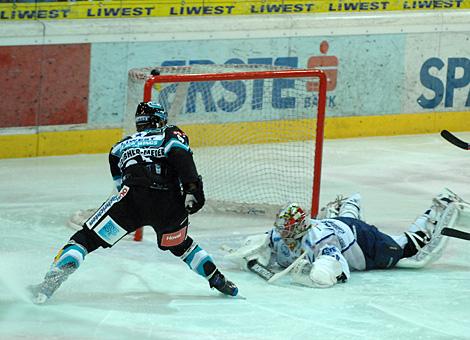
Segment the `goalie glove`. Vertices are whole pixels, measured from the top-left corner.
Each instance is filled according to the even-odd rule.
[[[240,269],[245,270],[249,270],[248,265],[250,261],[254,260],[264,266],[268,266],[271,256],[271,249],[269,246],[269,236],[266,234],[262,234],[258,235],[254,235],[247,237],[242,245],[237,249],[233,250],[228,254],[226,255],[226,259],[238,265]]]
[[[200,210],[204,205],[205,201],[205,197],[204,195],[202,178],[200,175],[197,182],[193,182],[189,183],[183,185],[183,189],[185,194],[185,207],[189,214],[193,214]]]
[[[339,282],[345,282],[347,278],[342,269],[341,263],[334,258],[330,256],[323,255],[318,257],[312,265],[308,260],[304,260],[297,265],[292,271],[292,277],[294,282],[306,286],[318,288],[327,288],[332,286]]]
[[[339,279],[344,282],[345,280],[345,275],[342,269],[341,263],[334,258],[328,255],[324,255],[317,258],[313,265],[311,270],[309,276],[316,286],[320,288],[325,288],[330,287],[337,283]]]

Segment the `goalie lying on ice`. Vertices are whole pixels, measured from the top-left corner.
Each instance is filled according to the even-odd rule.
[[[275,266],[279,266],[290,272],[293,281],[299,284],[318,288],[330,287],[339,282],[346,282],[350,277],[350,271],[358,270],[387,269],[395,267],[421,268],[437,260],[443,252],[447,238],[440,234],[443,227],[452,227],[456,220],[459,208],[458,203],[463,200],[448,189],[434,198],[431,207],[418,217],[402,235],[390,236],[380,231],[374,226],[363,221],[361,215],[361,195],[356,194],[344,199],[338,198],[321,210],[321,219],[310,219],[299,205],[291,203],[282,208],[277,215],[272,229],[265,234],[248,237],[240,248],[228,254],[226,258],[236,263],[244,270],[253,269],[251,265],[255,263],[269,270]],[[268,280],[265,272],[257,274]]]

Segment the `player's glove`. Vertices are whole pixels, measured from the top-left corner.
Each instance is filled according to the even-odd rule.
[[[198,181],[189,183],[183,185],[185,196],[185,207],[189,214],[193,214],[200,210],[204,205],[205,201],[205,197],[204,195],[202,178],[203,177],[199,176]]]
[[[333,257],[326,255],[320,255],[315,261],[310,272],[309,276],[312,281],[316,287],[321,288],[325,288],[330,287],[339,282],[345,282],[346,280],[345,274],[343,273],[342,268],[340,262]]]

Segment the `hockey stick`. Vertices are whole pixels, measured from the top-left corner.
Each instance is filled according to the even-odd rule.
[[[261,264],[255,259],[248,261],[247,266],[250,271],[256,274],[265,280],[269,282],[269,281],[275,274],[275,272],[274,272],[267,267]]]
[[[303,253],[303,254],[296,259],[296,260],[283,270],[277,273],[273,271],[269,268],[265,266],[260,263],[255,259],[249,260],[247,263],[247,267],[249,270],[268,282],[268,283],[272,283],[276,281],[287,274],[303,259],[304,259],[307,253]],[[231,253],[235,250],[225,245],[221,245],[221,249],[229,253]]]
[[[300,256],[292,263],[286,268],[282,271],[275,274],[268,280],[268,283],[272,283],[277,280],[289,273],[298,263],[306,257],[307,253],[305,252]]]
[[[441,133],[440,133],[443,138],[452,144],[462,149],[466,150],[470,150],[470,144],[460,139],[453,134],[447,130],[442,130]]]
[[[446,236],[460,239],[465,240],[470,240],[470,233],[468,232],[464,232],[453,228],[445,227],[444,227],[441,232],[441,234]]]
[[[244,256],[243,258],[246,262],[247,260],[247,266],[248,270],[254,273],[259,276],[263,279],[267,281],[273,277],[276,273],[272,271],[272,270],[260,263],[259,263],[257,259],[253,259],[248,261]],[[225,245],[221,245],[221,247],[220,248],[230,254],[234,252],[235,250],[229,246]]]
[[[303,253],[302,255],[298,257],[298,258],[282,271],[276,273],[271,270],[267,267],[261,264],[255,259],[249,261],[247,265],[248,269],[259,276],[265,280],[269,283],[272,283],[283,277],[289,273],[302,259],[304,259],[307,253]]]
[[[274,272],[270,269],[257,261],[257,259],[252,259],[247,262],[247,269],[256,274],[262,278],[267,281],[273,276],[275,275],[275,272]],[[234,252],[236,250],[226,245],[222,245],[221,244],[220,249],[230,254]],[[244,257],[242,258],[246,261],[248,260]]]

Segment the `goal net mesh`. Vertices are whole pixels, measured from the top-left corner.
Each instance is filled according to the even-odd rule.
[[[152,67],[129,70],[127,101],[127,110],[124,121],[125,134],[135,133],[134,115],[137,105],[144,99],[144,85],[153,71],[157,80],[146,94],[147,98],[160,102],[169,113],[169,124],[176,125],[188,135],[198,171],[202,175],[207,203],[205,209],[252,213],[270,213],[284,203],[295,201],[309,209],[312,205],[312,198],[320,192],[312,184],[316,175],[314,168],[317,123],[318,101],[318,79],[311,77],[278,78],[274,75],[258,78],[258,71],[289,71],[287,67],[275,67],[267,65],[194,65],[178,67]],[[172,81],[158,82],[159,76],[190,75],[204,75],[196,81]],[[240,73],[244,79],[226,80],[210,80],[215,74]]]

